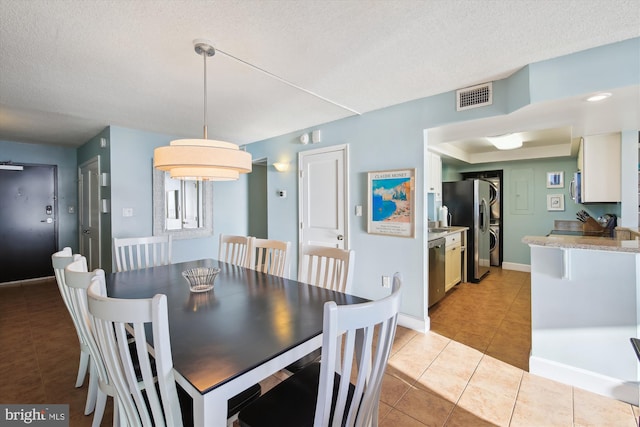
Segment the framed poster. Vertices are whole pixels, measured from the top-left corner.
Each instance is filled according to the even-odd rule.
[[[415,238],[415,169],[400,169],[396,170],[368,172],[368,216],[367,233],[376,234],[400,237]]]

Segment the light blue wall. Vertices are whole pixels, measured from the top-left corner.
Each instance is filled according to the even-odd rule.
[[[111,127],[111,201],[112,237],[124,237],[151,236],[153,232],[152,167],[153,151],[156,147],[167,145],[178,137],[119,127]],[[191,239],[175,239],[173,247],[173,261],[178,262],[217,256],[218,241],[217,236],[220,230],[232,229],[239,232],[246,232],[246,179],[236,182],[214,183],[214,236]],[[122,208],[133,208],[133,217],[122,217]],[[229,227],[229,222],[235,225]]]
[[[403,272],[405,283],[401,313],[420,319],[426,318],[425,301],[426,270],[424,224],[426,217],[424,183],[425,171],[423,129],[464,121],[506,114],[531,103],[609,88],[624,87],[640,83],[640,73],[620,72],[620,68],[637,69],[640,55],[640,38],[528,66],[503,81],[494,82],[494,102],[492,106],[460,112],[455,112],[455,92],[446,93],[317,126],[248,145],[247,149],[256,158],[267,158],[269,164],[291,158],[294,166],[299,151],[316,148],[298,144],[300,133],[318,129],[322,131],[321,147],[348,143],[350,152],[350,200],[348,208],[351,220],[350,242],[357,255],[356,259],[354,292],[365,297],[378,298],[386,293],[380,285],[382,275],[389,275],[396,271]],[[367,206],[366,175],[368,171],[397,168],[417,168],[416,239],[408,239],[370,235],[366,233],[366,216],[356,218],[353,214],[355,205]],[[269,237],[298,242],[297,196],[297,173],[278,174],[270,168],[267,179],[269,214]],[[535,189],[536,211],[542,216],[542,220],[512,222],[511,227],[535,234],[546,234],[553,219],[540,206],[546,207],[546,189]],[[570,180],[574,162],[566,159],[544,165],[531,164],[535,178],[544,181],[548,166],[565,170],[565,180]],[[528,263],[527,247],[512,245],[514,262]],[[593,65],[593,61],[607,63],[598,73],[587,72]],[[274,193],[279,189],[286,189],[290,196],[286,199],[278,199]],[[568,194],[565,198],[565,217],[572,217]],[[545,201],[544,205],[539,203],[541,196]]]
[[[109,185],[101,188],[101,198],[109,200],[110,212],[101,214],[102,247],[102,266],[107,272],[112,270],[112,237],[128,237],[149,236],[153,234],[152,164],[154,148],[161,146],[168,145],[170,141],[179,137],[114,126],[110,126],[102,131],[78,149],[78,165],[100,155],[100,171],[110,173]],[[217,257],[218,248],[218,234],[222,232],[228,234],[247,234],[247,177],[242,177],[238,182],[214,183],[214,205],[213,209],[214,233],[209,237],[190,239],[174,239],[173,252],[173,261],[180,262],[203,258]],[[134,216],[128,217],[122,216],[123,208],[131,208]],[[107,147],[100,147],[100,138],[106,138]]]
[[[58,193],[58,249],[69,246],[77,253],[78,245],[77,208],[78,204],[77,185],[77,165],[75,148],[58,146],[22,143],[6,141],[0,141],[0,162],[11,161],[18,164],[22,163],[29,164],[57,165]],[[68,207],[74,207],[74,213],[68,213]]]
[[[608,90],[638,84],[640,73],[640,37],[601,47],[595,48],[547,61],[537,63],[529,65],[531,78],[530,84],[531,90],[532,103],[576,96],[591,92]]]

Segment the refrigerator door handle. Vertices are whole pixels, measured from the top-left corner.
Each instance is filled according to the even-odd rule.
[[[480,209],[480,226],[481,230],[483,233],[487,231],[489,227],[489,220],[487,212],[488,212],[488,206],[486,201],[484,198],[481,200]]]
[[[570,198],[574,201],[576,201],[575,194],[575,178],[573,178],[570,183],[569,188]]]

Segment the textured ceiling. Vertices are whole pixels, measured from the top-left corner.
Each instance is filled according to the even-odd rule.
[[[537,0],[311,1],[214,1],[0,0],[0,139],[79,146],[109,124],[179,136],[200,137],[202,133],[202,59],[193,52],[192,40],[206,38],[217,48],[360,113],[504,77],[527,64],[634,37],[640,36],[640,8],[638,0]],[[245,144],[324,123],[355,114],[283,83],[219,53],[208,61],[209,137]]]

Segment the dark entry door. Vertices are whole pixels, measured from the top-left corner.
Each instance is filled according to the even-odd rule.
[[[52,165],[24,165],[22,170],[7,170],[0,167],[0,282],[7,282],[53,275],[51,256],[57,249],[57,205],[56,201],[57,191],[57,167]]]

